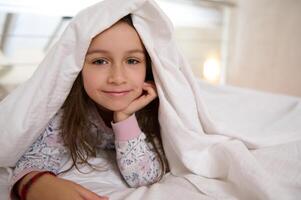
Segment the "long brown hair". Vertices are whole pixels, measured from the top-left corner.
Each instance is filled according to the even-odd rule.
[[[65,172],[69,170],[75,166],[78,170],[77,164],[88,164],[91,168],[93,165],[88,162],[88,158],[96,156],[96,148],[98,140],[94,138],[92,134],[89,134],[89,125],[87,113],[88,113],[88,104],[92,101],[85,91],[81,73],[79,73],[66,100],[65,101],[63,107],[63,115],[61,125],[61,135],[65,145],[69,150],[74,164],[68,169]],[[153,145],[154,149],[159,156],[162,168],[162,172],[160,178],[162,177],[166,169],[167,163],[165,162],[163,150],[160,133],[160,127],[158,119],[158,115],[159,99],[157,98],[140,110],[135,113],[141,130],[145,133],[147,141]],[[154,81],[151,66],[151,60],[146,50],[146,81]],[[131,16],[128,15],[120,20],[123,21],[134,27],[132,23]]]

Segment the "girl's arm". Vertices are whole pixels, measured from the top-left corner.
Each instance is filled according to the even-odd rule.
[[[29,178],[38,172],[45,171],[50,171],[57,174],[63,160],[63,156],[67,153],[67,151],[59,139],[59,133],[58,135],[59,128],[59,124],[61,113],[57,113],[50,121],[47,126],[43,133],[38,138],[21,157],[16,164],[16,166],[13,172],[13,177],[11,181],[11,189],[15,189],[17,191],[26,183]],[[15,184],[18,183],[18,185]],[[15,187],[18,186],[18,188]]]
[[[135,115],[134,114],[127,119],[111,125],[115,135],[115,144],[117,160],[118,165],[122,175],[130,187],[137,187],[151,184],[157,182],[163,169],[161,165],[160,160],[157,154],[153,149],[152,145],[145,141],[145,135],[140,129],[137,122]]]
[[[38,138],[22,156],[18,161],[15,168],[13,172],[12,185],[15,183],[27,174],[34,171],[50,171],[57,174],[62,164],[67,161],[67,156],[68,152],[62,143],[62,141],[59,137],[59,128],[60,114],[56,114],[50,121],[45,130],[43,134],[41,134]]]
[[[26,183],[38,173],[42,171],[51,171],[56,175],[68,159],[68,152],[62,143],[62,141],[59,136],[59,127],[60,117],[58,113],[49,123],[43,134],[37,139],[20,159],[17,163],[13,173],[13,178],[11,184],[11,193],[12,197],[20,196],[22,188]],[[50,200],[57,199],[55,200],[76,199],[80,200],[89,199],[102,200],[109,199],[106,197],[101,197],[78,184],[74,183],[74,182],[50,175],[46,174],[35,181],[30,187],[26,196],[26,199],[31,200]]]
[[[42,200],[40,199],[47,200],[64,200],[68,199],[77,200],[86,200],[90,199],[97,200],[108,200],[108,197],[102,197],[92,192],[78,184],[74,183],[74,182],[46,174],[42,176],[33,183],[31,185],[27,193],[26,198],[28,200]],[[37,172],[31,172],[22,178],[21,182],[25,182],[30,180]],[[14,199],[16,198],[11,198]]]

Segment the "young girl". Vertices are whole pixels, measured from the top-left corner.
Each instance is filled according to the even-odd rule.
[[[75,183],[56,177],[57,174],[64,173],[62,167],[71,155],[74,164],[67,171],[74,167],[78,169],[78,164],[86,164],[94,168],[98,168],[89,163],[88,159],[97,156],[97,149],[115,150],[118,167],[126,183],[131,187],[137,187],[154,183],[160,180],[165,171],[164,155],[162,150],[158,117],[158,100],[155,85],[153,81],[150,58],[132,23],[130,14],[93,38],[87,52],[82,70],[77,77],[67,98],[62,107],[50,121],[44,132],[18,161],[14,170],[13,191],[19,197],[30,200],[41,199],[108,199],[104,197],[99,197],[94,193]]]

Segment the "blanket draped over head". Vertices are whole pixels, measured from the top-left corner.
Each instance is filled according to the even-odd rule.
[[[153,0],[105,0],[84,10],[75,16],[58,41],[48,53],[31,78],[8,95],[0,104],[0,165],[1,169],[13,167],[21,156],[26,150],[44,130],[49,121],[60,108],[69,93],[73,83],[82,68],[87,50],[92,38],[112,25],[126,15],[131,14],[134,26],[142,40],[152,60],[152,68],[160,100],[159,117],[164,148],[170,167],[170,173],[160,182],[150,187],[143,187],[136,189],[130,189],[126,194],[128,199],[172,199],[176,198],[193,199],[295,199],[301,198],[301,112],[300,99],[281,95],[276,95],[231,87],[213,87],[195,79],[188,63],[182,55],[174,41],[172,23]],[[97,192],[97,185],[91,188]]]

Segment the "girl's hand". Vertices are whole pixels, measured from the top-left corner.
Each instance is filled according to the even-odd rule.
[[[145,82],[142,89],[145,91],[142,95],[129,104],[129,106],[123,110],[114,112],[114,114],[113,118],[114,122],[118,122],[126,119],[130,116],[137,111],[141,109],[147,105],[153,100],[157,97],[157,93],[155,83],[153,82]]]
[[[108,197],[101,197],[78,184],[75,183],[71,181],[60,178],[50,175],[44,175],[38,179],[30,188],[27,194],[27,200],[42,200],[40,199],[47,200],[101,200],[108,200]]]

